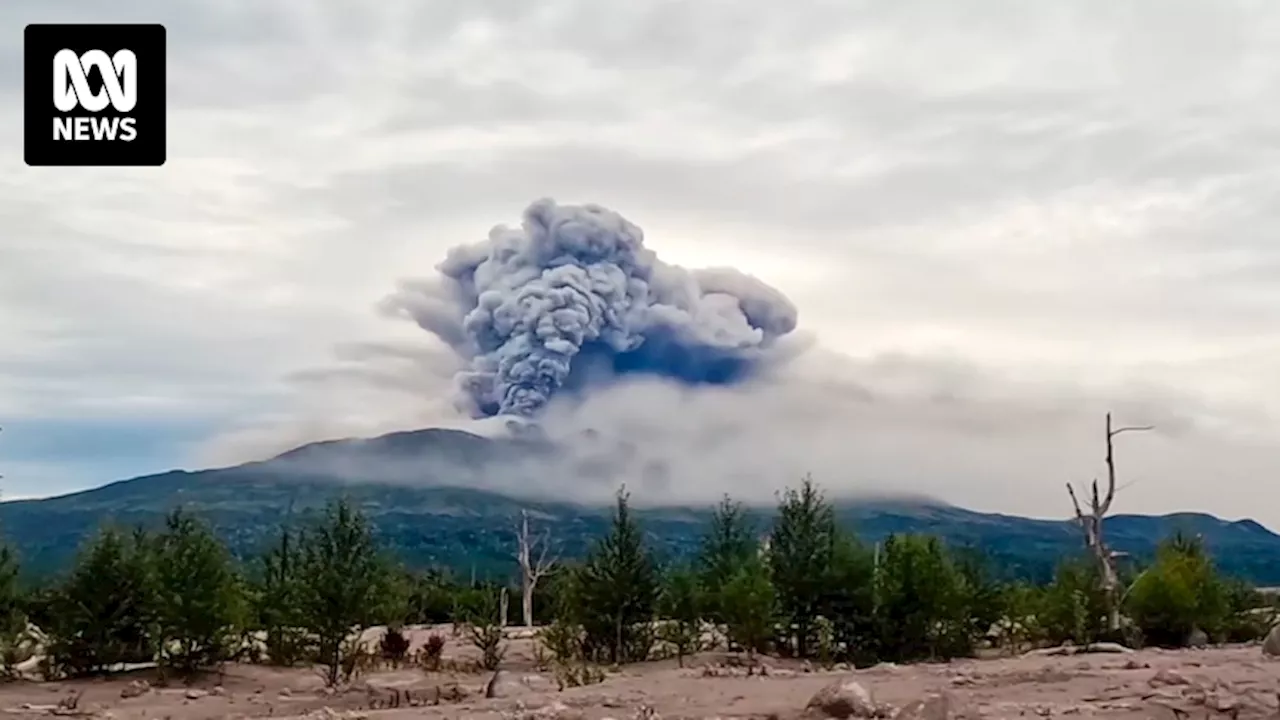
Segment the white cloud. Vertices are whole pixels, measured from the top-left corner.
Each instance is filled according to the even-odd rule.
[[[113,4],[11,2],[0,10],[8,28],[32,21],[162,21],[169,27],[170,160],[163,169],[23,168],[17,72],[0,79],[0,131],[9,159],[0,181],[0,406],[4,425],[117,418],[141,428],[180,421],[210,427],[210,444],[197,456],[176,440],[169,455],[138,451],[132,472],[159,470],[152,462],[232,461],[297,440],[449,421],[443,362],[414,328],[379,317],[373,306],[401,277],[426,275],[451,245],[473,241],[538,197],[606,204],[639,223],[663,258],[692,265],[736,265],[780,287],[799,305],[803,329],[854,360],[802,364],[783,386],[705,395],[630,405],[641,424],[679,412],[651,447],[681,455],[665,435],[687,422],[734,418],[732,453],[785,476],[803,451],[828,485],[870,481],[915,485],[968,505],[1049,514],[1065,511],[1061,480],[1093,473],[1100,411],[1112,406],[1167,419],[1181,433],[1132,443],[1133,467],[1148,476],[1125,497],[1125,510],[1195,507],[1280,524],[1266,472],[1280,459],[1280,385],[1273,368],[1280,351],[1280,186],[1273,131],[1280,111],[1280,9],[1261,2],[1022,3],[660,2],[217,2],[137,0]],[[871,359],[895,354],[912,379],[887,410],[813,379],[818,369],[847,367],[848,387],[891,383]],[[89,482],[87,453],[37,457],[32,445],[15,451],[36,473],[3,472],[20,495],[45,483],[63,460],[69,476]],[[965,400],[942,411],[926,402],[937,385],[954,390],[958,371]],[[626,423],[615,411],[585,409],[573,422]],[[4,67],[21,67],[19,45],[0,42]],[[777,445],[789,427],[804,428],[806,441]],[[714,488],[717,466],[691,466]],[[858,427],[858,442],[822,425]]]

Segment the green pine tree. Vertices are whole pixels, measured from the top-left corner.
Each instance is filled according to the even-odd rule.
[[[774,587],[770,580],[769,570],[758,557],[752,556],[743,563],[725,585],[722,592],[723,603],[722,609],[730,640],[746,651],[753,665],[756,653],[767,652],[775,631],[777,605]]]
[[[20,567],[16,554],[7,542],[0,545],[0,673],[8,674],[13,670],[13,666],[25,659],[18,654],[27,622],[27,618],[24,608],[24,598],[18,583],[18,578]]]
[[[680,567],[667,572],[659,598],[659,614],[666,623],[662,626],[661,636],[676,652],[679,667],[684,667],[684,657],[700,650],[701,628],[703,617],[703,598],[697,577],[691,569]]]
[[[631,515],[626,490],[619,490],[610,533],[595,544],[577,573],[574,585],[575,609],[585,633],[585,645],[589,653],[612,663],[644,661],[654,642],[650,622],[654,619],[659,586],[657,566],[645,545],[641,528]]]
[[[945,548],[936,537],[920,535],[892,535],[884,543],[877,579],[877,613],[881,657],[895,661],[942,659],[969,654],[972,650],[971,626],[968,620],[968,609],[964,604],[962,581]]]
[[[719,597],[725,585],[735,574],[740,566],[757,553],[758,543],[754,528],[741,503],[734,502],[726,495],[714,510],[708,529],[702,539],[697,565],[708,616],[722,623]]]
[[[204,523],[178,509],[167,516],[165,530],[154,539],[154,568],[159,601],[156,607],[162,665],[172,668],[189,679],[202,670],[219,665],[231,658],[236,649],[244,619],[244,596],[229,553]]]
[[[49,633],[51,663],[57,671],[76,676],[99,673],[123,663],[152,661],[156,653],[156,591],[148,539],[142,531],[127,535],[114,528],[103,529],[80,553],[71,572],[55,593]]]
[[[18,580],[20,565],[16,552],[7,542],[0,542],[0,636],[7,637],[16,634],[25,628],[26,616],[23,610],[23,596]]]
[[[860,664],[874,662],[875,610],[874,554],[851,533],[837,529],[818,606],[818,613],[830,623],[837,658],[849,660]]]
[[[259,574],[253,590],[257,628],[265,633],[265,647],[268,661],[273,665],[292,666],[312,654],[307,635],[303,630],[300,615],[299,557],[296,534],[287,526],[282,526],[276,542],[259,558]]]
[[[388,585],[389,571],[381,558],[365,517],[345,499],[329,504],[323,517],[304,532],[299,543],[298,592],[299,619],[304,629],[317,638],[319,662],[326,667],[326,682],[332,687],[342,679],[344,662],[354,649],[350,643],[351,638],[382,619],[384,590]]]
[[[787,634],[799,657],[809,656],[813,624],[820,611],[838,533],[834,510],[810,477],[806,476],[798,489],[787,489],[781,497],[774,526],[770,537],[769,564],[781,614],[792,629]]]

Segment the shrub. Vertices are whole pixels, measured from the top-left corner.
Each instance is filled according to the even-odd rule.
[[[559,690],[563,690],[569,687],[577,687],[600,683],[605,679],[605,672],[600,668],[584,662],[575,663],[560,663],[555,666],[555,675]]]
[[[482,655],[480,663],[480,667],[486,670],[497,670],[506,652],[503,630],[499,625],[491,623],[480,625],[473,625],[469,627],[471,640],[474,646],[481,651]]]
[[[582,659],[582,640],[583,632],[581,626],[562,620],[556,620],[539,631],[537,636],[540,646],[550,653],[553,660],[558,663],[573,662]]]
[[[813,627],[814,631],[814,647],[816,659],[821,667],[825,669],[831,669],[835,662],[836,651],[834,623],[825,616],[819,616],[814,619]]]
[[[1223,585],[1228,613],[1220,639],[1229,643],[1243,643],[1263,639],[1275,622],[1275,613],[1273,608],[1267,609],[1265,598],[1254,587],[1243,581],[1234,578],[1224,581]]]
[[[456,607],[455,601],[460,589],[443,573],[436,570],[422,573],[410,573],[403,582],[407,589],[405,621],[412,624],[440,624],[450,622],[454,619]]]
[[[1017,654],[1044,641],[1045,635],[1040,623],[1043,614],[1044,590],[1025,583],[1012,583],[1002,589],[1001,597],[997,602],[1004,614],[996,622],[1000,635],[999,641],[1005,645],[1013,654]]]
[[[417,663],[427,672],[435,672],[440,669],[446,640],[443,636],[437,633],[432,633],[419,651]]]
[[[506,652],[506,645],[504,641],[504,632],[499,622],[501,607],[498,592],[485,592],[478,607],[470,611],[464,622],[465,627],[472,645],[480,650],[482,655],[479,666],[486,670],[497,670]]]
[[[1069,641],[1080,646],[1098,642],[1106,632],[1107,599],[1099,588],[1097,567],[1088,559],[1063,562],[1057,567],[1053,582],[1044,590],[1037,616],[1038,625],[1046,640],[1052,644],[1061,644]]]
[[[382,658],[392,664],[393,667],[398,667],[405,661],[410,645],[410,640],[399,626],[390,626],[384,631],[379,644],[379,651]]]
[[[1220,637],[1227,625],[1229,617],[1227,592],[1199,540],[1177,534],[1159,546],[1154,564],[1133,583],[1127,598],[1128,613],[1149,643],[1165,647],[1183,646],[1193,631],[1198,629]]]

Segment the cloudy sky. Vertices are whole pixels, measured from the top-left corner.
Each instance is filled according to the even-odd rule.
[[[648,244],[670,263],[736,266],[782,289],[800,309],[801,333],[817,344],[770,386],[694,395],[624,387],[565,423],[678,428],[685,445],[654,436],[652,445],[688,464],[706,490],[728,487],[720,460],[767,468],[782,482],[808,468],[830,488],[884,487],[929,493],[976,508],[1058,517],[1068,510],[1062,484],[1098,473],[1102,413],[1113,408],[1120,422],[1156,424],[1156,433],[1124,436],[1125,489],[1117,510],[1203,510],[1280,525],[1280,152],[1280,6],[1261,2],[854,2],[507,0],[339,2],[335,0],[123,0],[115,2],[13,0],[0,6],[0,140],[4,150],[0,181],[0,468],[6,498],[59,493],[148,472],[246,461],[311,439],[448,423],[448,360],[414,327],[375,310],[400,279],[427,276],[449,247],[478,239],[540,197],[608,205],[644,228]],[[21,160],[21,28],[28,22],[164,22],[169,33],[169,162],[162,168],[27,168]],[[716,427],[722,455],[689,445],[698,428]]]

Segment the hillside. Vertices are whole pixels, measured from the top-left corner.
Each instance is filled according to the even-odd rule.
[[[512,521],[522,507],[549,523],[566,556],[579,555],[606,527],[609,509],[562,502],[525,502],[491,490],[445,485],[462,481],[482,486],[486,476],[507,470],[512,462],[555,452],[540,440],[492,440],[456,431],[426,430],[367,439],[311,444],[266,461],[196,472],[176,471],[132,479],[61,497],[0,503],[0,528],[16,545],[30,575],[42,575],[66,566],[85,537],[103,522],[154,524],[171,508],[183,505],[206,517],[239,557],[252,557],[288,517],[296,521],[343,493],[370,515],[383,542],[406,563],[416,566],[441,565],[485,575],[504,575],[511,570]],[[838,504],[840,519],[871,541],[894,532],[930,532],[957,544],[982,548],[1006,575],[1044,578],[1059,558],[1080,552],[1080,539],[1073,524],[977,512],[926,501],[880,500]],[[1280,585],[1280,537],[1253,521],[1226,522],[1204,514],[1184,513],[1164,516],[1116,515],[1107,523],[1113,546],[1141,558],[1149,556],[1158,541],[1178,528],[1203,535],[1224,570],[1263,584]],[[695,546],[711,511],[705,507],[644,508],[637,512],[658,549],[667,556],[688,554]],[[762,526],[771,511],[764,507],[755,513]]]

